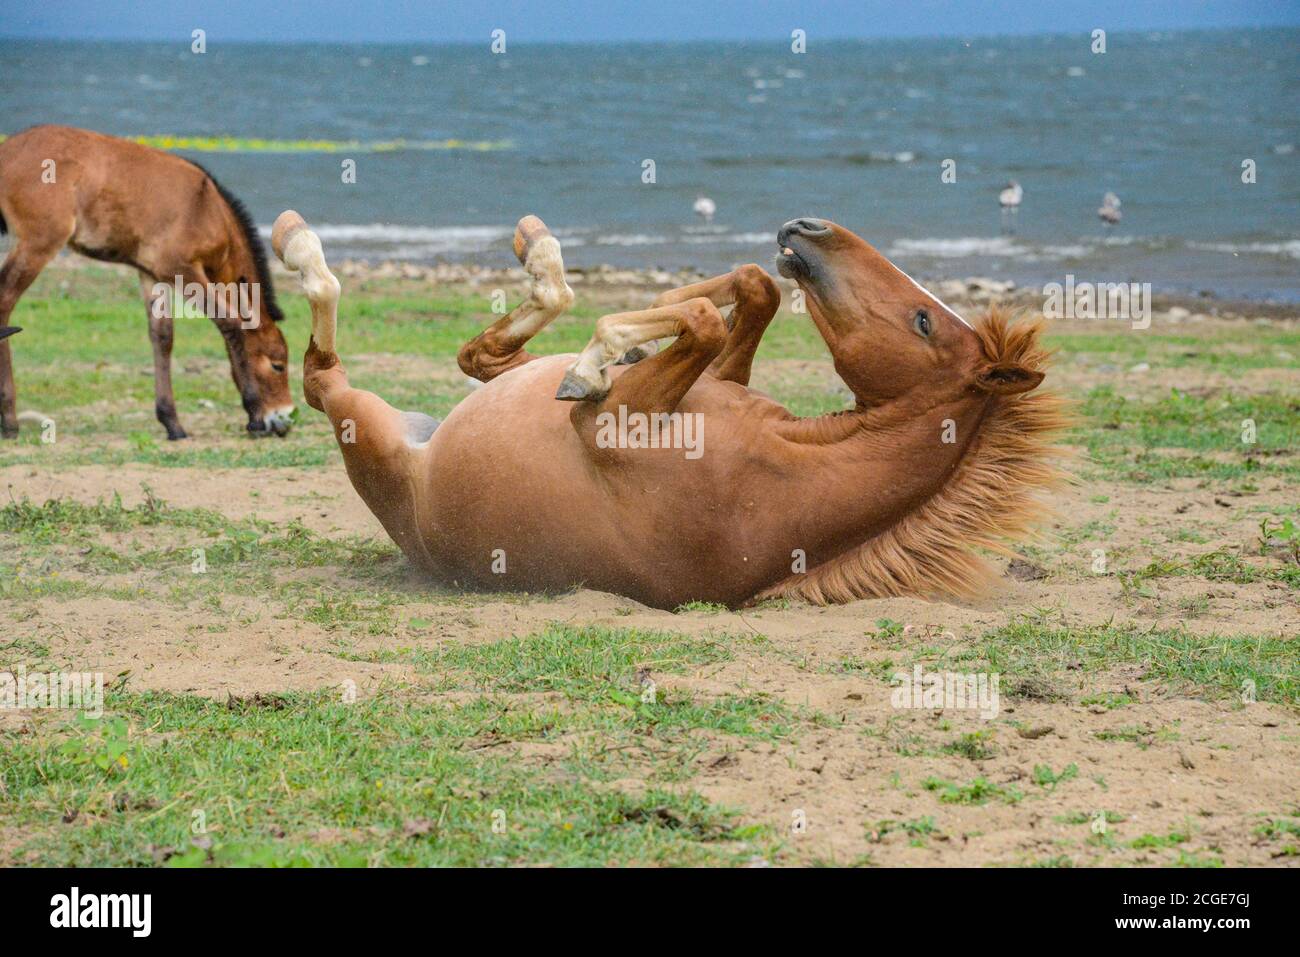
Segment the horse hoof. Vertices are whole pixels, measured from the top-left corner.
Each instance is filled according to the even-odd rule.
[[[522,265],[526,265],[529,254],[537,240],[552,235],[549,229],[540,218],[530,214],[520,219],[517,225],[513,241],[513,250],[517,258]]]
[[[167,441],[177,441],[186,439],[190,436],[182,429],[168,430]]]
[[[556,400],[577,401],[602,398],[603,393],[591,387],[588,383],[571,373],[567,371],[555,395]]]

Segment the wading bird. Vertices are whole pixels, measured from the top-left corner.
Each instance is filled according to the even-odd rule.
[[[1118,196],[1113,192],[1107,192],[1103,198],[1102,204],[1097,211],[1098,216],[1108,227],[1119,223],[1122,217],[1120,209],[1122,204]]]
[[[1010,180],[1007,185],[999,194],[999,200],[1001,207],[1002,227],[1005,232],[1014,232],[1014,227],[1018,214],[1018,210],[1023,198],[1023,190],[1016,180]]]

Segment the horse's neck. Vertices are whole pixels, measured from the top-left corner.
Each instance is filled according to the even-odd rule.
[[[234,227],[228,238],[224,256],[218,256],[209,267],[211,281],[219,283],[231,283],[236,281],[242,276],[249,282],[257,282],[258,278],[253,258],[242,233],[238,228]]]
[[[808,548],[810,558],[815,550],[821,560],[860,543],[895,524],[939,493],[954,475],[965,456],[978,446],[976,439],[989,403],[983,397],[965,394],[918,414],[903,399],[890,405],[795,422],[785,437],[804,446],[795,480],[805,491],[804,508],[799,509],[801,529],[813,531]]]

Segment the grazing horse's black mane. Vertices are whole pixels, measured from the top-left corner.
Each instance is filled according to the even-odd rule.
[[[277,322],[283,320],[283,314],[276,302],[264,246],[249,212],[242,202],[225,188],[206,168],[192,160],[187,160],[204,174],[217,190],[232,212],[243,234],[253,260],[260,289],[261,302],[267,315]]]

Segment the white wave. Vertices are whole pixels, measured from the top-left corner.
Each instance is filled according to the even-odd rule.
[[[1233,243],[1211,243],[1189,242],[1189,247],[1209,251],[1233,254],[1248,253],[1271,255],[1294,259],[1300,259],[1300,238],[1286,241],[1273,243],[1264,243],[1258,242],[1237,244]]]
[[[597,237],[595,241],[597,245],[631,246],[660,245],[671,243],[669,237],[660,235],[642,234],[611,234]]]
[[[966,258],[976,256],[1020,256],[1026,251],[1008,237],[962,237],[958,238],[925,238],[896,240],[887,253],[890,257],[912,255],[929,256],[939,258]]]
[[[720,235],[698,236],[684,236],[681,241],[687,244],[699,245],[714,244],[736,244],[749,245],[762,244],[771,245],[775,250],[775,231],[763,232],[728,233]]]
[[[485,250],[511,238],[514,231],[512,226],[472,226],[438,227],[406,226],[387,224],[324,224],[311,226],[323,242],[378,247],[401,258],[414,258],[451,252],[469,252]],[[271,226],[261,225],[259,231],[265,239],[270,237]]]

